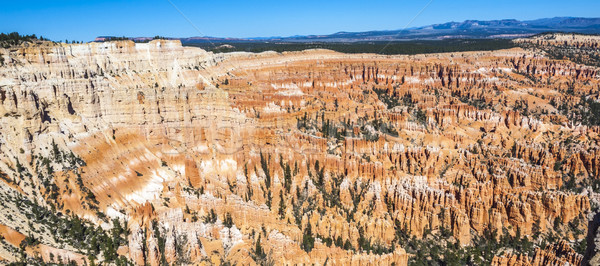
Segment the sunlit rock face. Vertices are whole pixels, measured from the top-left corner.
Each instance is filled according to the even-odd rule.
[[[44,220],[24,214],[18,202],[26,199],[63,217],[79,217],[90,224],[113,233],[115,219],[126,229],[114,248],[116,255],[135,264],[265,264],[299,264],[405,265],[422,259],[428,243],[436,243],[449,250],[470,250],[492,241],[503,247],[488,251],[488,258],[471,258],[473,262],[502,265],[564,263],[579,264],[583,261],[574,248],[586,237],[589,216],[597,198],[595,182],[600,176],[599,127],[568,115],[586,100],[598,102],[598,69],[516,48],[510,50],[406,56],[381,56],[369,54],[343,54],[322,50],[282,53],[247,53],[213,54],[196,48],[184,47],[177,41],[156,40],[149,43],[117,42],[64,45],[42,44],[0,51],[6,63],[0,69],[0,193],[3,199],[0,231],[7,245],[0,246],[0,256],[7,261],[20,261],[18,247],[27,235],[37,239],[24,249],[26,255],[50,262],[71,260],[82,265],[92,260],[113,262],[109,248],[92,253],[44,229]],[[530,254],[502,241],[521,238],[533,243]]]

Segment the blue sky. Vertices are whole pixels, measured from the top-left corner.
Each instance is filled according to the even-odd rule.
[[[342,31],[360,31],[404,28],[423,7],[427,4],[430,0],[407,0],[387,1],[381,0],[359,1],[315,1],[311,0],[297,1],[262,1],[258,0],[232,1],[137,0],[129,1],[115,0],[93,1],[79,0],[11,1],[1,0],[0,5],[0,32],[8,32],[17,31],[23,34],[36,34],[55,40],[70,40],[89,41],[100,35],[127,36],[153,36],[158,35],[172,37],[207,36],[228,37],[285,36],[295,35],[326,34]],[[560,16],[600,17],[600,0],[563,1],[549,0],[434,0],[408,27],[471,19],[483,20],[511,18],[524,20]],[[193,26],[168,2],[170,1],[179,8],[200,31]]]

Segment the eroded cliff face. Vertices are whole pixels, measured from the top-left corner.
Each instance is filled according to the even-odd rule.
[[[565,33],[548,33],[544,34],[540,34],[529,38],[517,39],[513,41],[520,46],[542,52],[551,58],[570,60],[579,63],[598,67],[600,64],[600,36],[594,35],[571,34]]]
[[[569,244],[564,241],[561,241],[557,243],[549,245],[544,249],[536,248],[533,258],[530,258],[525,255],[519,254],[509,254],[504,257],[495,257],[492,264],[495,265],[581,265],[583,256],[577,253],[571,248]]]
[[[5,239],[0,256],[9,262],[38,256],[45,261],[72,260],[76,262],[131,260],[134,264],[239,263],[391,264],[406,265],[411,260],[450,259],[458,249],[474,252],[485,243],[501,243],[487,251],[487,256],[470,258],[474,262],[503,264],[560,262],[582,263],[568,244],[583,242],[599,174],[598,126],[579,123],[562,113],[563,108],[573,108],[581,101],[580,94],[598,100],[598,69],[564,61],[555,61],[521,49],[499,51],[405,56],[348,55],[321,50],[287,53],[234,53],[217,55],[162,39],[141,45],[126,41],[72,45],[43,44],[0,51],[6,63],[0,69],[0,162],[2,209],[0,233]],[[85,229],[82,238],[69,239],[74,223]],[[448,247],[446,253],[434,254],[429,241]],[[514,250],[513,242],[532,243],[530,249]],[[501,247],[515,255],[492,258]],[[532,262],[526,252],[536,252]]]

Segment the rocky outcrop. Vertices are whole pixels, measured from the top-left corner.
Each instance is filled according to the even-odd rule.
[[[561,242],[550,245],[544,249],[537,248],[532,259],[524,255],[509,254],[508,256],[499,257],[495,257],[492,264],[495,265],[530,265],[534,266],[549,265],[581,265],[583,256],[575,252],[565,241],[561,241]]]

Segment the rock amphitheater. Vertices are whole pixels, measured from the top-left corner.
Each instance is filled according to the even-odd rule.
[[[599,103],[600,69],[564,60],[552,59],[539,52],[517,48],[496,51],[387,56],[368,54],[344,54],[326,50],[276,53],[212,53],[196,48],[182,46],[179,41],[155,40],[148,43],[125,41],[79,44],[38,43],[0,50],[5,63],[0,69],[0,257],[4,263],[30,261],[53,263],[162,265],[297,264],[404,265],[421,262],[436,263],[461,256],[474,265],[553,265],[597,263],[594,238],[600,218],[596,215],[600,174],[600,126],[579,121],[568,114],[585,103]]]

